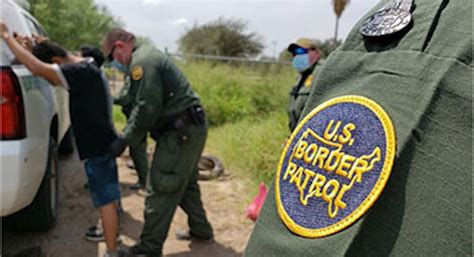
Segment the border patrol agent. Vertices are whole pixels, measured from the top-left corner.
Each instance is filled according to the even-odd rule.
[[[299,123],[289,140],[281,156],[274,184],[264,205],[245,252],[246,257],[285,256],[472,256],[472,19],[470,1],[422,0],[391,0],[380,3],[355,26],[344,44],[329,57],[315,82]]]
[[[130,189],[137,190],[141,188],[145,188],[146,182],[147,170],[148,170],[147,147],[146,137],[144,137],[141,142],[138,146],[129,146],[130,155],[133,161],[134,167],[137,173],[139,179],[137,183],[130,186]],[[130,75],[126,73],[124,84],[118,95],[114,100],[114,104],[120,105],[122,109],[122,113],[126,116],[127,121],[130,117],[133,105],[133,101],[131,92],[129,95],[130,87]],[[123,73],[128,71],[122,70]]]
[[[291,131],[293,131],[299,119],[305,103],[309,95],[314,77],[313,72],[319,63],[320,55],[318,48],[314,41],[308,38],[299,38],[296,42],[289,45],[287,49],[293,56],[292,63],[293,67],[299,74],[297,81],[290,92],[290,97],[288,109],[289,121],[289,127]]]
[[[133,100],[133,105],[130,117],[124,130],[124,137],[131,147],[139,145],[148,132],[156,141],[156,147],[147,180],[147,189],[148,193],[145,200],[144,226],[140,239],[140,243],[130,249],[130,256],[161,256],[163,245],[168,233],[173,216],[178,205],[187,213],[190,228],[189,239],[196,240],[212,240],[213,232],[202,205],[200,191],[197,181],[198,176],[197,163],[203,149],[207,135],[207,126],[203,110],[198,97],[183,74],[178,69],[167,57],[153,46],[148,44],[138,45],[133,34],[121,29],[115,29],[107,34],[102,43],[102,49],[114,66],[130,74],[131,78],[130,94]]]

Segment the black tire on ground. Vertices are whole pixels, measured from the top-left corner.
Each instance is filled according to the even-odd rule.
[[[57,145],[54,139],[50,138],[46,171],[39,189],[32,203],[24,209],[19,212],[8,217],[6,221],[2,224],[12,229],[20,231],[45,231],[51,228],[54,224],[57,218],[58,196],[58,158]]]
[[[224,171],[224,167],[222,163],[217,157],[209,155],[202,155],[200,158],[198,163],[199,175],[198,179],[201,180],[208,180],[215,179],[222,175]]]
[[[74,136],[72,130],[72,128],[69,128],[62,140],[59,147],[59,153],[68,155],[73,153],[74,151]]]

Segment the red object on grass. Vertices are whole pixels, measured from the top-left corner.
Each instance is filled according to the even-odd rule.
[[[259,191],[257,195],[253,200],[246,210],[246,216],[250,219],[254,221],[256,221],[259,215],[262,206],[265,200],[268,191],[264,183],[260,181],[259,187]]]

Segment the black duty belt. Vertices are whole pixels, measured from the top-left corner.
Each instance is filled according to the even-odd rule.
[[[156,140],[157,140],[160,135],[170,130],[174,130],[178,132],[183,142],[187,141],[187,136],[184,130],[186,126],[193,124],[196,125],[205,125],[206,121],[205,113],[203,107],[200,105],[196,105],[188,108],[184,111],[173,117],[168,119],[169,121],[163,126],[159,128],[153,129],[151,132],[151,137]]]

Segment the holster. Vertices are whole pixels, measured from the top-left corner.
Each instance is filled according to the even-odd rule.
[[[150,133],[152,138],[155,140],[157,140],[161,134],[165,133],[166,131],[173,130],[177,131],[181,139],[181,142],[184,143],[188,140],[188,136],[185,131],[186,126],[191,124],[198,125],[205,125],[206,121],[205,113],[203,107],[200,105],[196,105],[188,108],[184,111],[168,120],[171,120],[160,128],[153,129]]]
[[[205,113],[203,107],[200,105],[195,105],[197,106],[193,106],[187,109],[189,117],[191,118],[192,123],[194,123],[196,125],[204,125],[206,122]]]

